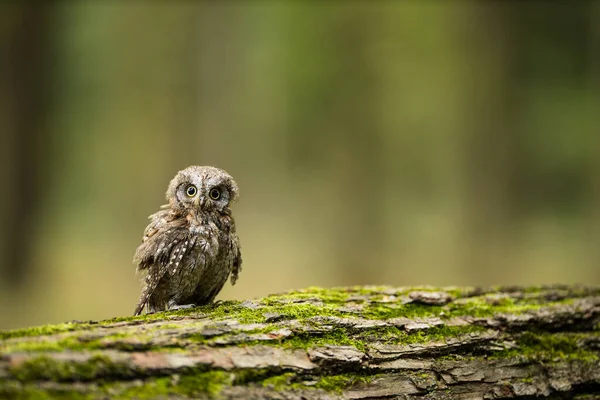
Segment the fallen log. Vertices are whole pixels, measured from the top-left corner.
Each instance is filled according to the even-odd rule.
[[[0,398],[170,398],[269,399],[518,399],[550,398],[583,399],[600,398],[600,287],[558,285],[539,287],[458,288],[431,288],[355,287],[328,289],[312,288],[240,302],[229,301],[191,309],[101,321],[73,322],[0,332]]]

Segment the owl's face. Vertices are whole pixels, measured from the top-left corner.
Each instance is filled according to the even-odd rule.
[[[198,166],[191,166],[179,172],[171,182],[167,191],[166,196],[170,204],[171,208],[183,211],[193,209],[200,211],[206,211],[215,210],[222,212],[229,209],[230,204],[237,200],[238,192],[238,188],[236,183],[228,173],[220,169],[214,167]]]

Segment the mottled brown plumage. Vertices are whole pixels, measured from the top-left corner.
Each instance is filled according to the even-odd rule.
[[[177,173],[170,183],[166,195],[169,204],[163,205],[159,211],[149,217],[151,221],[145,230],[141,245],[137,248],[134,259],[138,266],[138,271],[147,271],[141,296],[133,315],[139,315],[146,305],[149,312],[163,311],[189,305],[200,305],[212,302],[224,285],[230,275],[232,286],[237,281],[242,262],[239,241],[230,207],[238,196],[238,188],[236,183],[228,173],[217,168],[205,166],[191,166]]]

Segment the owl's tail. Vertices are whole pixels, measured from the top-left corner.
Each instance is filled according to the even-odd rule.
[[[139,299],[133,315],[135,316],[140,315],[142,311],[147,303],[150,297],[150,292],[146,290],[144,290],[141,295]]]

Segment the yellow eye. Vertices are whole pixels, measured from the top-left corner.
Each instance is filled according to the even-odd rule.
[[[221,194],[221,193],[218,188],[214,188],[210,190],[209,194],[210,198],[214,200],[218,200],[220,198]]]
[[[193,185],[189,185],[186,189],[186,193],[188,197],[194,197],[197,193],[197,188]]]

